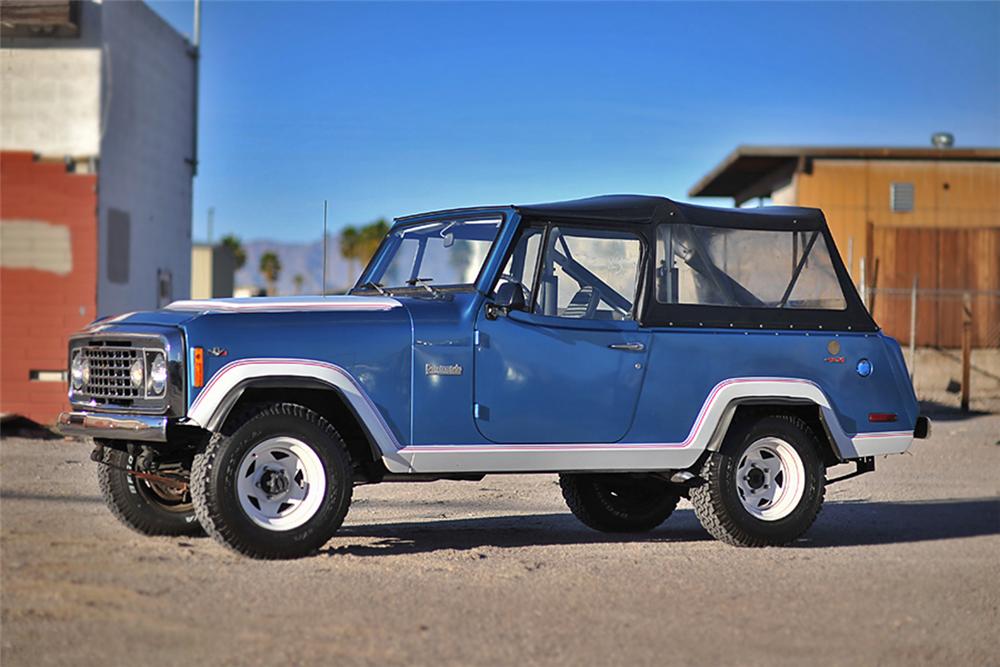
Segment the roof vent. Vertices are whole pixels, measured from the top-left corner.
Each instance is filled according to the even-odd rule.
[[[934,147],[940,149],[945,149],[952,148],[954,144],[954,135],[948,132],[937,132],[931,135],[931,142]]]

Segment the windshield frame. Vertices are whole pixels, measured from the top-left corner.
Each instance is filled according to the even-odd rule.
[[[497,254],[499,248],[507,242],[505,234],[511,216],[509,211],[494,209],[468,210],[464,216],[462,210],[457,210],[423,216],[409,216],[398,220],[382,240],[378,248],[349,293],[362,292],[376,292],[373,288],[364,286],[372,281],[372,275],[384,273],[387,263],[391,262],[395,249],[393,239],[401,230],[435,224],[497,221],[497,233],[484,257],[474,280],[469,283],[458,283],[436,284],[432,282],[397,286],[382,285],[383,288],[393,294],[404,294],[409,295],[420,294],[431,296],[425,285],[430,285],[434,291],[443,293],[481,291],[480,287]]]

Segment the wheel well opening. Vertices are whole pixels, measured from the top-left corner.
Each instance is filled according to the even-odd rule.
[[[375,445],[346,401],[338,392],[332,389],[292,387],[258,387],[250,386],[245,389],[230,410],[220,430],[227,435],[235,431],[241,421],[241,416],[261,405],[275,403],[294,403],[312,410],[330,422],[344,440],[354,465],[356,476],[360,475],[369,482],[380,481],[386,471],[380,457],[376,456]]]
[[[820,453],[826,466],[831,466],[841,463],[828,430],[822,419],[819,406],[813,403],[748,403],[737,406],[731,420],[729,428],[738,423],[755,420],[765,416],[783,414],[797,417],[807,424],[812,430],[822,445]]]

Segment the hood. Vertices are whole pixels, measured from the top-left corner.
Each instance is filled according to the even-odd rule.
[[[85,328],[83,332],[92,333],[120,325],[130,325],[179,326],[205,314],[249,312],[263,313],[340,311],[345,312],[377,312],[403,307],[396,299],[384,297],[346,296],[262,297],[205,299],[175,301],[161,310],[129,312],[96,320]]]
[[[184,300],[176,301],[165,307],[167,311],[195,313],[262,312],[279,312],[336,311],[383,311],[403,306],[397,299],[387,297],[338,295],[334,296],[257,297]]]

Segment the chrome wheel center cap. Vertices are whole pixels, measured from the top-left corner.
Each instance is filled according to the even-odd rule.
[[[290,486],[288,478],[284,470],[282,469],[277,470],[269,468],[263,471],[258,481],[257,486],[271,498],[287,492]]]

